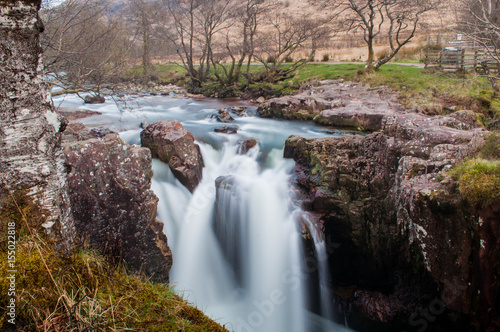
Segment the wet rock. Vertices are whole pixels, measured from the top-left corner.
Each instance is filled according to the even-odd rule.
[[[235,120],[231,116],[228,109],[224,108],[218,110],[216,114],[213,114],[209,117],[214,118],[219,122],[225,122],[225,123],[229,122],[233,122]]]
[[[258,103],[264,103],[266,101],[265,97],[261,96],[257,98],[256,101]]]
[[[175,120],[164,120],[155,122],[144,129],[141,133],[141,143],[143,147],[147,147],[151,150],[152,156],[168,164],[173,173],[180,182],[192,192],[201,180],[202,176],[203,161],[199,146],[195,144],[193,135],[183,127],[181,123]]]
[[[221,126],[223,127],[216,128],[215,127],[214,132],[228,134],[236,134],[238,129],[238,127],[236,126]]]
[[[150,125],[150,123],[146,121],[144,121],[140,123],[140,128],[144,129]]]
[[[247,107],[243,106],[233,106],[228,108],[228,111],[236,115],[241,117],[242,116],[246,116]]]
[[[119,261],[123,260],[130,270],[145,273],[158,281],[168,281],[168,273],[172,263],[172,257],[161,222],[156,220],[157,198],[151,189],[152,167],[150,150],[143,148],[130,146],[122,141],[116,134],[108,134],[102,140],[92,139],[75,142],[65,142],[64,151],[66,158],[66,167],[69,171],[68,178],[70,202],[79,241],[88,244],[102,253]]]
[[[103,96],[99,95],[88,95],[84,98],[84,102],[87,104],[98,104],[105,103],[105,99]]]
[[[258,141],[254,139],[246,139],[238,141],[239,146],[238,149],[238,153],[241,154],[246,154],[251,148],[255,147],[258,143]]]

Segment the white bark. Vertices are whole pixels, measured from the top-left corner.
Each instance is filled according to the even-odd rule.
[[[39,33],[44,28],[38,16],[40,0],[4,1],[0,2],[0,161],[0,173],[3,179],[0,183],[0,197],[7,195],[9,190],[14,191],[22,189],[27,191],[40,206],[50,212],[43,226],[50,232],[62,238],[64,247],[70,246],[75,232],[68,202],[66,174],[60,141],[60,120],[51,105],[48,88],[43,79],[39,40]]]

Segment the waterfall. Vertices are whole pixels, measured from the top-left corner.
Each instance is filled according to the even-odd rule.
[[[169,239],[174,258],[170,279],[173,286],[190,301],[229,329],[235,331],[303,332],[312,330],[308,326],[311,314],[305,308],[306,299],[303,268],[304,258],[297,218],[298,213],[305,214],[292,203],[290,195],[290,175],[295,162],[283,158],[282,150],[274,149],[266,154],[265,160],[259,160],[259,146],[254,147],[245,154],[239,154],[237,140],[230,140],[218,151],[208,144],[199,143],[205,163],[203,179],[192,195],[169,173],[168,167],[155,160],[154,169],[153,188],[160,199],[158,218],[166,223],[165,230]],[[320,278],[327,278],[325,245],[320,235],[309,225],[314,238],[320,239],[316,244],[319,266]],[[325,311],[324,316],[328,318],[332,311],[326,295],[321,304]],[[319,279],[322,286],[327,285],[327,280]]]
[[[150,123],[165,119],[177,119],[198,138],[205,164],[202,181],[192,194],[173,175],[168,166],[157,160],[153,160],[154,174],[152,188],[159,198],[158,219],[163,221],[174,261],[170,276],[171,285],[189,301],[232,331],[251,332],[299,332],[348,331],[330,320],[332,313],[328,283],[328,270],[324,240],[308,219],[307,214],[298,208],[291,197],[290,176],[295,162],[283,158],[283,144],[290,135],[318,138],[342,134],[301,121],[281,121],[248,116],[236,117],[234,123],[239,127],[237,135],[214,134],[213,128],[221,125],[209,117],[216,109],[227,106],[226,101],[207,99],[202,102],[165,96],[137,98],[136,110],[122,113],[110,100],[100,105],[83,105],[75,95],[55,96],[54,101],[64,107],[83,108],[98,111],[103,114],[78,120],[90,127],[102,126],[120,132],[120,137],[130,144],[140,144],[140,122],[145,121]],[[302,246],[300,220],[307,225],[314,240],[317,281],[319,288],[319,316],[308,311],[309,291],[306,284],[309,278],[307,264],[310,257],[306,258]],[[244,154],[239,154],[239,139],[256,138],[260,144]]]
[[[178,207],[185,203],[185,218],[175,217],[168,213],[168,209],[159,209],[159,218],[176,226],[165,228],[169,238],[176,237],[172,250],[175,258],[171,273],[171,282],[187,299],[195,303],[208,314],[235,331],[305,331],[304,288],[297,272],[301,255],[300,236],[293,218],[288,190],[289,175],[294,163],[279,156],[283,153],[269,153],[267,163],[275,166],[263,170],[257,161],[259,146],[254,147],[245,155],[238,154],[238,145],[233,142],[227,142],[220,151],[216,151],[208,144],[200,144],[205,163],[203,179],[188,201],[178,202],[178,197],[184,197],[185,192],[177,180],[163,176],[163,165],[155,163],[154,190],[160,198],[161,204]],[[171,187],[177,188],[178,193],[166,192]],[[161,170],[157,176],[157,168]]]
[[[328,264],[328,255],[324,233],[318,228],[317,223],[314,222],[308,213],[301,211],[296,211],[300,215],[300,219],[305,223],[310,233],[314,243],[315,255],[315,263],[318,271],[319,285],[319,292],[321,315],[329,320],[333,320],[333,313],[332,298],[333,296],[329,281],[330,271]]]

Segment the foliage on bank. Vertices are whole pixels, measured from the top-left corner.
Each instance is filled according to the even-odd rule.
[[[467,160],[457,165],[451,170],[451,174],[458,183],[460,192],[465,199],[478,208],[486,208],[500,205],[500,134],[490,133],[486,138],[485,144],[475,157]]]
[[[7,271],[14,269],[9,265],[7,245],[7,226],[15,224],[17,241],[15,248],[15,315],[16,328],[20,331],[118,331],[126,330],[143,331],[228,331],[180,298],[167,284],[155,284],[141,276],[128,274],[124,266],[117,266],[95,252],[83,249],[66,255],[56,248],[56,241],[42,232],[41,225],[45,218],[44,213],[25,195],[20,194],[15,197],[9,197],[0,202],[1,209],[0,268],[3,272],[0,278],[0,330],[9,328],[8,316],[10,299],[7,295],[12,286]]]

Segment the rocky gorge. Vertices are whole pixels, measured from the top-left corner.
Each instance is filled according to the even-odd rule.
[[[335,243],[335,249],[328,257],[332,271],[332,284],[337,302],[347,316],[352,328],[364,331],[383,330],[445,331],[451,326],[458,331],[493,331],[499,329],[499,317],[495,308],[499,298],[497,282],[490,279],[499,272],[493,267],[498,260],[498,232],[499,210],[494,207],[479,209],[462,197],[457,185],[448,172],[455,164],[475,154],[484,142],[485,132],[477,122],[474,112],[462,111],[446,116],[429,116],[402,109],[395,100],[395,94],[383,88],[374,89],[353,82],[326,81],[306,88],[295,96],[272,99],[262,104],[258,111],[262,116],[290,119],[311,119],[323,125],[361,129],[367,134],[337,138],[309,139],[293,136],[286,141],[284,155],[295,160],[294,180],[303,208],[314,214],[328,241]]]
[[[445,116],[430,116],[403,109],[395,100],[395,94],[383,88],[375,89],[355,83],[327,80],[304,89],[298,95],[268,100],[260,105],[258,112],[263,117],[309,120],[334,128],[363,129],[358,134],[339,137],[309,138],[290,136],[285,142],[284,155],[296,161],[292,179],[299,204],[313,216],[327,243],[334,245],[327,258],[331,271],[329,282],[339,321],[346,320],[351,328],[360,331],[426,330],[443,332],[451,325],[458,331],[495,330],[498,324],[498,313],[494,310],[499,290],[494,280],[498,250],[498,211],[493,207],[479,208],[462,196],[457,183],[449,173],[453,166],[476,153],[484,143],[486,135],[473,112],[461,111]],[[107,249],[128,263],[132,269],[145,272],[158,280],[167,280],[172,259],[162,225],[155,217],[157,200],[150,190],[152,156],[163,160],[182,184],[193,193],[201,180],[203,158],[192,134],[177,121],[162,120],[146,126],[141,133],[142,148],[127,145],[113,133],[89,131],[80,124],[72,123],[67,126],[64,137],[72,207],[76,228],[96,244],[108,243]],[[259,142],[253,139],[241,140],[238,154],[245,154]],[[307,235],[304,247],[312,250]]]

